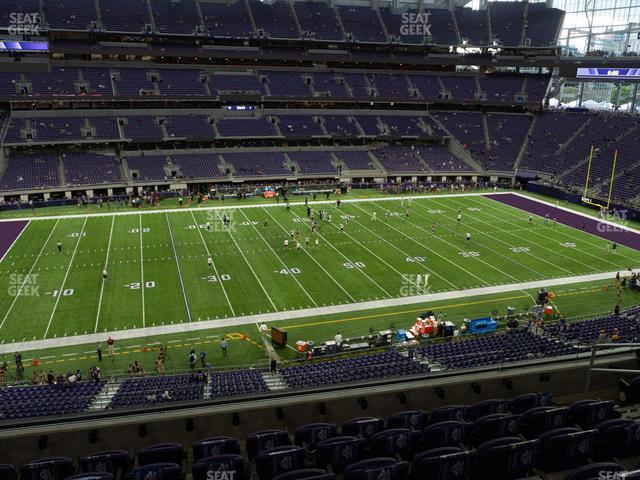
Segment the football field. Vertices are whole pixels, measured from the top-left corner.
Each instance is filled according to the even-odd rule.
[[[293,203],[288,211],[283,204],[247,207],[186,209],[171,211],[66,217],[32,220],[0,263],[0,343],[10,343],[145,328],[173,324],[188,332],[188,324],[207,320],[254,316],[257,322],[260,314],[416,296],[426,294],[624,270],[640,267],[640,251],[620,245],[612,253],[603,238],[536,216],[530,222],[529,213],[482,196],[460,195],[448,197],[400,198],[343,202],[339,209],[334,202],[309,203],[319,228],[313,234],[305,205]],[[320,208],[332,217],[331,222],[318,218]],[[222,224],[224,214],[231,219],[228,228]]]

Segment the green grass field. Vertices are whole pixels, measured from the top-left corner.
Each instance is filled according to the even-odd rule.
[[[530,225],[527,213],[478,196],[426,197],[412,202],[407,218],[400,199],[344,203],[339,211],[334,204],[317,204],[333,215],[333,222],[319,221],[318,248],[310,231],[304,205],[247,208],[101,216],[32,221],[0,265],[0,342],[5,343],[56,338],[98,332],[110,332],[301,309],[426,294],[414,275],[428,273],[431,293],[621,270],[640,265],[640,252],[620,246],[616,254],[606,255],[604,240],[561,225],[546,224],[538,218]],[[294,230],[300,230],[301,251],[283,249],[283,240]],[[222,226],[221,218],[224,212],[232,218],[230,229]],[[102,282],[102,268],[107,265],[108,279]],[[64,247],[60,255],[55,245],[59,239]],[[461,225],[455,220],[459,208],[462,213]],[[209,254],[213,260],[213,267],[206,265]],[[467,232],[472,234],[471,242],[464,239]],[[308,248],[304,242],[307,236],[312,240]],[[345,231],[340,233],[339,224],[345,224]],[[377,211],[377,222],[370,218]]]

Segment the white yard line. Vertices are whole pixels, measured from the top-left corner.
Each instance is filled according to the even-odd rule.
[[[496,202],[496,206],[490,203],[484,203],[473,200],[476,204],[488,207],[498,212],[520,220],[520,216],[514,214],[509,211],[511,209],[521,212],[525,215],[532,215],[538,218],[545,218],[538,215],[509,205]],[[564,230],[569,229],[579,231],[604,242],[608,242],[608,240],[604,238],[589,232],[585,232],[564,224],[560,224],[561,228],[555,229],[554,233],[562,235],[570,240],[575,241],[577,238]],[[586,251],[580,251],[589,256],[608,263],[615,267],[619,266],[615,263],[602,256],[596,255]],[[601,248],[601,245],[597,245],[584,239],[584,243],[595,248]],[[585,217],[594,220],[602,221],[593,217]],[[533,201],[538,201],[527,196],[526,198]],[[534,232],[535,235],[541,236],[539,232]],[[504,209],[500,208],[501,205],[509,208]],[[560,208],[553,205],[549,205],[555,208]],[[551,229],[551,226],[547,226],[547,229]],[[628,231],[636,233],[634,232],[636,231],[630,230]],[[569,212],[575,213],[573,210]],[[616,226],[618,228],[622,227]]]
[[[251,271],[254,277],[263,291],[270,303],[275,312],[277,308],[271,297],[267,291],[264,285],[261,281],[259,277],[254,270],[251,264],[248,260],[231,232],[231,229],[226,228],[227,232],[247,265]],[[222,218],[220,217],[219,212],[215,212],[218,218],[222,223]]]
[[[61,287],[58,292],[54,306],[53,310],[50,317],[43,337],[46,338],[49,330],[51,326],[54,316],[58,306],[59,302],[63,295],[65,284],[74,261],[77,251],[78,247],[83,236],[84,231],[88,219],[85,219],[80,232],[70,261],[67,268]]]
[[[145,295],[145,290],[144,267],[143,242],[143,236],[142,216],[139,216],[140,256],[141,280],[140,291],[141,289],[142,311],[142,321],[143,329],[146,325],[146,318]]]
[[[58,219],[50,231],[48,236],[44,243],[35,260],[32,266],[18,290],[15,294],[14,298],[8,310],[0,323],[0,330],[1,330],[12,310],[26,284],[29,280],[37,264],[52,236],[57,227],[59,221]]]
[[[354,220],[357,224],[369,231],[389,245],[407,257],[412,257],[412,255],[405,252],[391,242],[386,239],[377,233],[373,230],[367,227],[362,223],[356,220]],[[414,262],[417,264],[422,266],[428,271],[435,277],[439,278],[445,282],[455,289],[458,289],[459,287],[449,281],[430,268],[423,262]],[[434,251],[425,246],[420,245],[430,252],[435,253]],[[366,214],[369,213],[359,207],[354,206]],[[339,212],[339,210],[335,209],[334,210]]]
[[[332,248],[348,262],[355,266],[356,262],[348,257],[336,247],[322,235],[318,231],[317,233],[318,237],[324,240],[324,242]],[[395,296],[388,292],[385,288],[380,285],[372,278],[361,268],[355,268],[362,274],[372,283],[382,291],[389,297]],[[304,223],[304,220],[291,209],[291,213],[294,215]],[[338,229],[340,228],[332,223],[326,222]]]
[[[502,258],[518,265],[524,269],[528,270],[543,278],[546,277],[544,273],[539,271],[501,253],[479,242],[473,243],[479,245]],[[531,253],[529,253],[530,256],[554,268],[558,268],[570,275],[576,275],[580,272],[574,272],[546,260]],[[514,245],[501,239],[497,236],[492,236],[492,239],[511,248],[523,245]],[[484,233],[481,229],[473,227],[466,222],[464,226],[475,232],[479,232],[479,235],[490,236],[490,234]],[[483,221],[476,216],[467,213],[466,216],[491,227],[491,223]],[[457,209],[449,207],[438,202],[434,202],[440,207],[451,211],[455,213]],[[520,240],[526,241],[525,239],[509,232],[508,230],[499,229],[500,231],[512,236],[516,237]],[[417,215],[428,220],[428,217],[414,210]],[[428,207],[419,204],[417,201],[416,204],[419,208],[427,209]],[[442,224],[440,225],[450,231],[454,231],[453,229]],[[530,241],[529,242],[542,248],[545,248]],[[465,204],[456,203],[456,205],[464,205]],[[443,213],[439,215],[445,216]],[[592,268],[591,272],[595,272]]]
[[[418,245],[425,248],[452,265],[457,268],[461,270],[470,276],[474,277],[480,282],[485,285],[491,285],[480,277],[474,274],[462,266],[456,263],[442,255],[435,250],[433,250],[419,242],[414,238],[406,234],[394,226],[390,223],[385,221],[384,223],[395,231],[402,235],[404,237],[412,241]],[[368,214],[365,210],[357,206],[355,207]],[[436,238],[441,239],[440,236]]]
[[[0,354],[18,351],[26,351],[96,343],[104,341],[105,334],[121,340],[187,332],[194,332],[216,328],[282,321],[316,316],[320,316],[391,307],[419,304],[427,308],[429,303],[446,300],[463,299],[471,297],[538,289],[543,287],[549,289],[553,287],[577,283],[607,280],[613,282],[617,271],[596,274],[493,286],[442,292],[410,297],[403,297],[349,304],[345,304],[296,310],[275,312],[182,324],[176,324],[74,336],[5,344],[0,344]],[[170,340],[166,343],[177,343],[181,340]],[[634,272],[640,273],[640,268]]]
[[[168,229],[172,248],[175,259],[178,274],[185,307],[189,323],[192,322],[192,315],[190,309],[189,303],[187,297],[183,279],[174,240],[172,230],[169,219],[168,214],[165,214]]]
[[[31,222],[31,220],[29,220],[17,236],[9,247],[5,252],[0,259],[0,263],[3,263],[2,262],[9,253],[14,246],[22,235],[26,230]]]
[[[348,291],[344,289],[340,283],[336,281],[334,277],[319,263],[311,253],[309,253],[308,249],[303,249],[304,251],[313,261],[327,276],[331,281],[343,291],[352,302],[356,301],[348,292]],[[284,231],[287,236],[288,232],[284,226],[273,216],[265,209],[265,213],[271,217]]]
[[[289,268],[283,260],[271,246],[261,233],[255,226],[242,210],[239,212],[241,212],[244,217],[253,228],[256,231],[263,241],[285,269],[289,270]],[[318,305],[317,303],[296,277],[295,273],[288,276],[295,281],[305,294],[311,301],[316,308]]]
[[[517,234],[509,230],[505,230],[499,227],[498,230],[518,239],[524,242],[527,242],[551,253],[559,256],[576,263],[580,264],[593,272],[597,272],[598,271],[591,266],[563,254],[560,251],[549,248],[534,241],[529,238],[524,238]],[[541,261],[555,267],[560,268],[571,275],[576,275],[576,272],[571,271],[546,260],[536,255],[529,253],[531,255]],[[486,225],[493,226],[490,222],[483,220],[474,215],[472,218]],[[483,203],[474,201],[474,204],[484,207],[487,205]],[[456,202],[456,205],[462,206],[466,208],[468,204]],[[540,234],[533,228],[530,233],[537,235]],[[510,245],[509,243],[503,241],[496,237],[495,239],[505,244]],[[452,208],[438,203],[438,204],[443,206],[443,208]],[[518,220],[522,220],[518,217],[513,217]],[[482,233],[482,230],[476,229],[478,231]],[[420,205],[420,207],[425,208],[424,206]]]
[[[221,277],[218,272],[215,262],[212,262],[214,272],[222,289],[224,295],[231,311],[232,315],[236,315],[232,304],[229,298],[223,282]],[[198,231],[200,237],[208,257],[212,257],[206,242],[203,236],[198,223],[192,209],[191,215],[197,231]]]
[[[97,332],[101,311],[105,282],[103,277],[101,286],[98,306],[95,325],[94,332]],[[112,217],[112,219],[109,237],[106,257],[104,267],[106,271],[108,267],[110,250],[112,241],[113,229],[115,221],[115,217]]]
[[[515,281],[519,279],[515,277],[506,272],[503,271],[490,263],[485,261],[479,257],[470,257],[471,259],[476,260],[490,268],[510,278]],[[418,229],[428,233],[429,231],[423,227],[419,225],[414,223],[408,219],[401,215],[401,218]],[[461,253],[465,251],[456,245],[449,242],[440,237],[439,239]],[[374,205],[376,205],[374,201]]]
[[[5,222],[12,222],[21,220],[28,221],[55,220],[69,218],[88,218],[104,216],[119,216],[189,212],[215,210],[221,210],[226,211],[234,209],[246,209],[272,207],[275,208],[285,208],[285,203],[279,203],[271,202],[246,205],[240,205],[230,206],[220,205],[196,207],[155,209],[118,212],[111,212],[84,214],[62,215],[56,215],[0,219],[0,223]],[[352,203],[378,201],[395,201],[401,197],[390,195],[388,197],[372,198],[357,198],[351,199],[338,197],[342,203]],[[461,196],[483,196],[489,194],[511,194],[511,191],[502,191],[500,192],[486,192],[451,194],[438,194],[436,198],[445,198]],[[311,205],[326,205],[335,203],[335,200],[322,200],[307,202]],[[405,199],[429,199],[437,195],[414,195],[412,196],[404,196]],[[292,206],[299,205],[303,205],[303,202],[291,202]]]

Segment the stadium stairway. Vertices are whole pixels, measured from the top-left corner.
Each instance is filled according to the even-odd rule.
[[[269,390],[270,391],[275,392],[285,390],[288,388],[286,383],[281,373],[274,375],[269,372],[262,372],[262,376]]]
[[[88,409],[90,411],[100,411],[105,410],[110,403],[112,399],[118,391],[122,383],[123,382],[113,379],[105,383],[103,387],[99,393],[90,405]]]
[[[534,115],[527,133],[522,144],[514,166],[514,171],[517,172],[523,159],[526,152],[530,143],[531,138],[536,127],[538,116]]]

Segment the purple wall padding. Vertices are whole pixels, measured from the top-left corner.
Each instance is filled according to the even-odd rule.
[[[27,221],[13,221],[11,222],[0,222],[0,259],[2,259],[8,251],[29,222]]]
[[[638,250],[640,250],[640,234],[612,225],[602,222],[595,218],[591,217],[587,217],[545,204],[532,199],[512,194],[501,194],[497,195],[489,194],[486,197],[499,202],[543,217],[548,213],[550,219],[556,218],[559,223],[572,227],[579,230],[583,230],[584,224],[584,231],[610,241]]]

